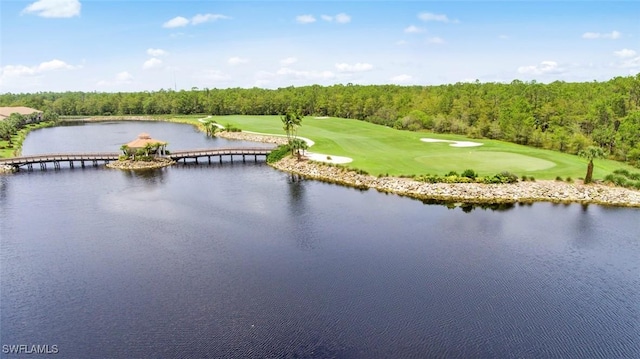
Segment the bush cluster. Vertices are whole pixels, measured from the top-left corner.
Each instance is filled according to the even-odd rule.
[[[510,172],[504,171],[492,176],[488,176],[482,177],[478,176],[476,172],[470,169],[467,169],[459,175],[456,171],[451,171],[443,176],[429,174],[425,175],[415,176],[413,180],[430,183],[474,183],[497,184],[513,183],[518,182],[518,176]]]
[[[266,159],[267,163],[274,163],[279,161],[285,157],[289,154],[291,150],[289,146],[290,145],[281,145],[276,148],[270,152]]]
[[[224,129],[224,131],[231,132],[240,132],[243,131],[239,128],[231,124],[227,123]]]
[[[627,188],[640,189],[640,173],[636,172],[630,172],[624,169],[619,169],[604,177],[605,182],[611,183],[617,186],[623,187]]]

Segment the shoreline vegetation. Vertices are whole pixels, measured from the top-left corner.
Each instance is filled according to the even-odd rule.
[[[609,206],[640,208],[640,191],[597,183],[586,185],[577,180],[572,183],[547,180],[531,181],[520,181],[508,184],[456,183],[425,183],[408,178],[394,177],[378,177],[360,173],[342,166],[331,165],[306,159],[300,160],[290,156],[269,165],[276,169],[307,178],[346,186],[364,190],[373,189],[383,193],[389,193],[425,201],[459,202],[469,204],[505,204],[543,202],[593,204]],[[189,124],[195,126],[204,131],[197,123],[164,117],[136,116],[65,118],[59,122],[142,121],[164,121]],[[216,136],[228,139],[283,144],[283,137],[243,132],[217,132]],[[122,165],[108,167],[124,169],[140,169],[129,167],[133,161],[121,161]],[[158,167],[163,167],[173,163],[163,163]],[[143,168],[159,168],[157,167],[139,167]],[[136,165],[145,166],[141,163]]]

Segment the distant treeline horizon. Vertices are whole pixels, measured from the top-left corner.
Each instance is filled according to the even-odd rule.
[[[249,88],[170,90],[163,89],[152,92],[46,92],[19,94],[0,94],[0,106],[25,106],[56,113],[62,116],[153,115],[282,115],[289,111],[297,111],[304,116],[328,116],[360,120],[405,130],[460,134],[470,137],[494,139],[575,154],[591,145],[602,147],[610,158],[640,166],[640,74],[635,76],[617,77],[605,82],[591,82],[573,83],[558,81],[547,84],[515,80],[510,83],[462,83],[426,86],[372,85],[345,85],[288,87],[275,89]]]

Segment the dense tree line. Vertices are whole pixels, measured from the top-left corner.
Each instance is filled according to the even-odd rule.
[[[62,93],[6,94],[0,95],[0,106],[25,106],[51,111],[64,116],[198,114],[225,115],[281,115],[293,109],[304,115],[331,116],[356,119],[407,130],[430,130],[436,132],[462,134],[470,137],[495,139],[576,154],[592,145],[600,147],[612,158],[640,165],[640,74],[635,76],[617,77],[605,82],[570,83],[557,81],[549,84],[515,81],[508,84],[498,83],[460,83],[438,86],[348,85],[291,87],[272,90],[256,88],[169,90],[129,93],[70,92]]]
[[[58,119],[58,115],[48,110],[41,115],[37,113],[30,115],[22,115],[18,113],[14,113],[4,119],[0,120],[0,140],[6,140],[11,147],[12,145],[12,136],[25,127],[30,124],[45,121],[55,121]]]

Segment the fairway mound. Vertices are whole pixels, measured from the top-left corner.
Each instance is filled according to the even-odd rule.
[[[431,143],[441,142],[450,143],[451,148],[452,147],[474,147],[481,146],[484,144],[482,143],[467,141],[459,141],[447,140],[428,138],[422,138],[420,139],[422,142]]]

